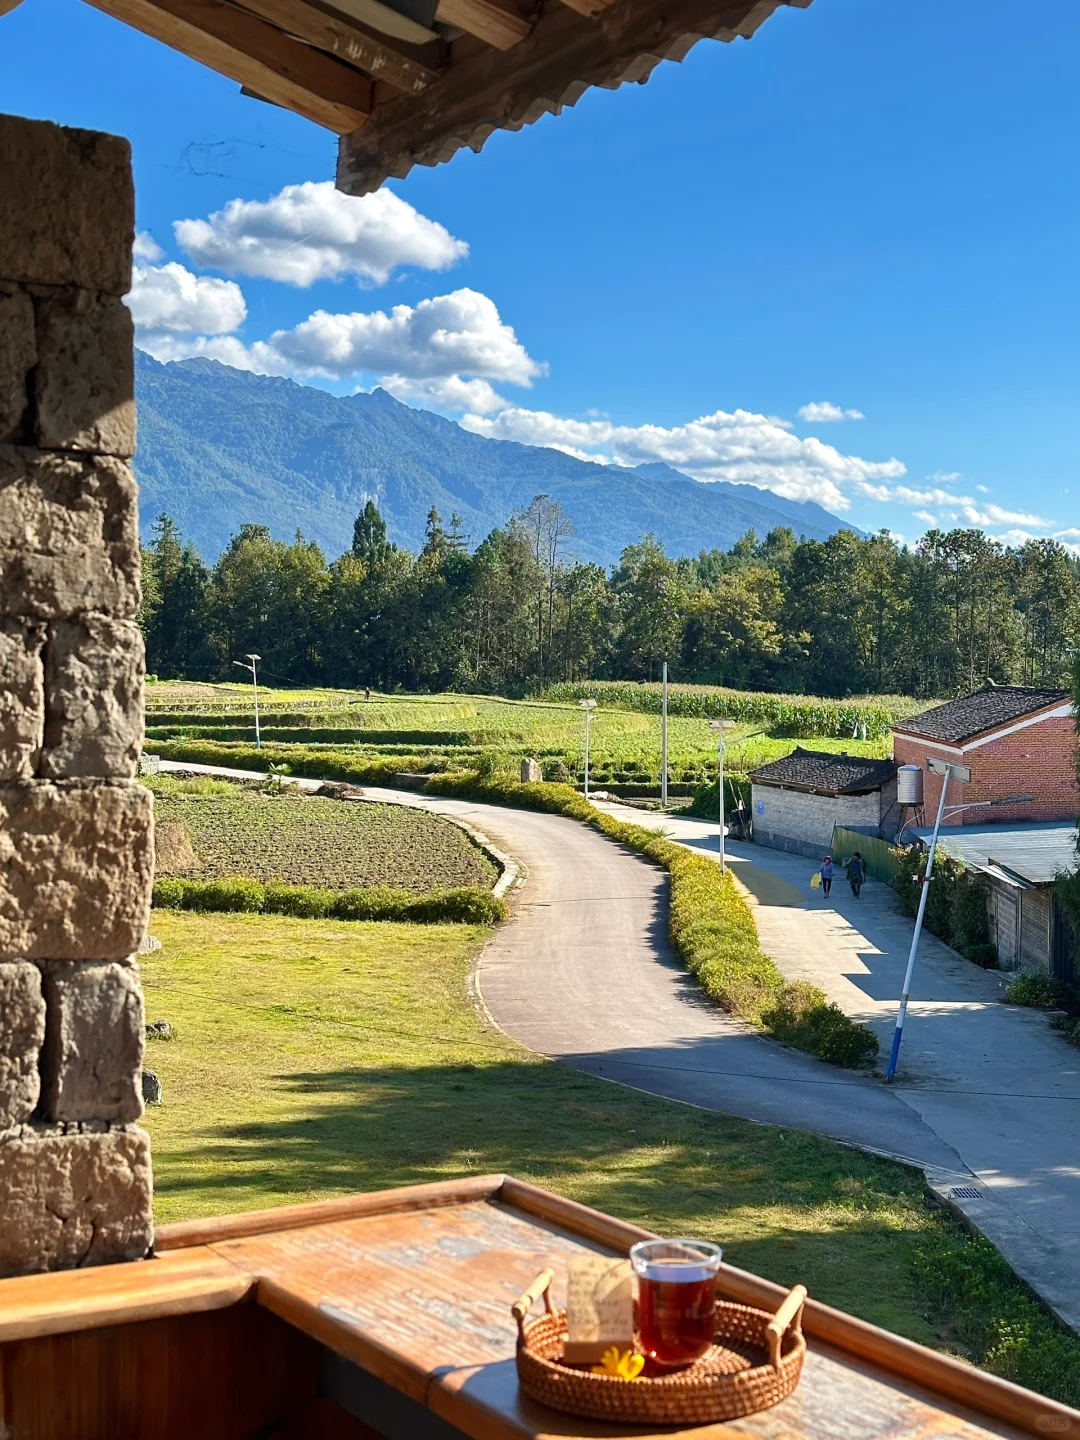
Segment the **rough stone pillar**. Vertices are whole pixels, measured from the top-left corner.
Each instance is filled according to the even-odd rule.
[[[149,1139],[136,1123],[142,1111],[143,1004],[135,955],[147,924],[153,867],[151,796],[134,781],[142,736],[143,648],[135,618],[140,598],[136,489],[129,462],[135,446],[132,328],[122,297],[130,286],[134,210],[129,145],[116,137],[0,115],[0,1091],[0,1276],[141,1257],[152,1240]]]

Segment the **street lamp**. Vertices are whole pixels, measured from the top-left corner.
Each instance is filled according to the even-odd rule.
[[[724,758],[725,752],[724,731],[734,727],[735,722],[728,719],[709,720],[709,728],[717,732],[718,752],[718,777],[720,800],[720,863],[722,872],[726,871],[725,837],[726,831],[724,796]]]
[[[907,1010],[919,943],[923,926],[930,884],[932,879],[940,830],[944,817],[968,809],[1032,802],[1033,795],[1003,797],[992,801],[970,802],[946,807],[946,800],[950,779],[962,784],[970,783],[971,772],[969,767],[928,757],[927,764],[930,771],[942,777],[942,788],[925,871],[920,890],[920,898],[890,1055],[885,1077],[886,1084],[894,1079]]]
[[[584,782],[584,796],[587,801],[589,797],[589,754],[590,732],[592,713],[598,702],[594,699],[583,699],[578,702],[585,714]]]
[[[232,663],[250,672],[252,676],[254,689],[255,727],[256,748],[261,750],[261,743],[258,702],[257,673],[257,664],[262,658],[259,654],[248,653],[247,658],[248,663],[241,661],[233,661]]]

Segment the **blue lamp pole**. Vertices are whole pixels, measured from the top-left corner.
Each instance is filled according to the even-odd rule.
[[[932,879],[940,830],[946,807],[946,800],[950,779],[963,783],[970,782],[970,768],[934,759],[928,759],[928,769],[942,776],[942,788],[925,873],[921,887],[915,927],[912,939],[902,993],[885,1080],[891,1083],[895,1074],[927,903],[930,883]]]

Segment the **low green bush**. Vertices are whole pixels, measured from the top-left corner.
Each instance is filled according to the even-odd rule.
[[[985,888],[962,860],[939,848],[928,895],[924,922],[926,929],[973,962],[985,968],[996,968],[998,960],[996,946],[991,942]],[[920,846],[902,846],[893,849],[898,868],[892,883],[900,899],[901,908],[911,917],[917,913],[922,882],[929,852]]]
[[[385,887],[336,891],[317,887],[269,882],[265,884],[243,877],[221,880],[161,878],[155,881],[153,892],[154,907],[209,912],[247,912],[285,915],[301,918],[327,918],[350,921],[376,921],[387,920],[420,923],[458,923],[493,926],[506,918],[506,904],[488,891],[470,887],[442,889],[419,894]]]
[[[666,868],[671,876],[669,933],[672,944],[708,995],[728,1010],[782,1041],[840,1066],[855,1067],[868,1063],[878,1051],[877,1036],[828,1002],[823,991],[804,982],[789,983],[761,948],[753,915],[730,875],[712,861],[666,839],[658,832],[617,820],[594,807],[569,786],[545,783],[523,784],[500,779],[485,779],[470,771],[433,776],[426,786],[427,793],[442,794],[564,815],[594,826],[605,835]]]
[[[1020,1006],[1050,1008],[1065,1008],[1060,1006],[1061,983],[1049,975],[1041,972],[1019,972],[1007,988],[1005,998],[1007,1003]]]
[[[166,760],[219,766],[244,770],[267,771],[269,766],[286,766],[289,774],[310,778],[334,780],[361,785],[390,785],[397,773],[432,769],[432,757],[396,755],[390,760],[372,760],[361,755],[351,755],[346,748],[296,745],[281,746],[232,743],[178,739],[152,742],[150,752]]]

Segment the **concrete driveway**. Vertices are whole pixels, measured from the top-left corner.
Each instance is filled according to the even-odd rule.
[[[937,1192],[969,1216],[1064,1319],[1080,1329],[1080,1053],[1053,1034],[1041,1014],[1002,1004],[1002,977],[974,966],[927,936],[906,1029],[899,1082],[887,1089],[874,1074],[839,1070],[764,1039],[708,1001],[667,944],[667,874],[573,820],[525,811],[365,786],[366,797],[447,813],[476,827],[522,863],[527,881],[516,894],[511,921],[497,932],[481,957],[477,981],[496,1023],[527,1046],[592,1074],[667,1098],[758,1121],[793,1126],[907,1160],[923,1168]],[[912,929],[889,888],[868,882],[858,903],[839,882],[828,907],[809,890],[811,862],[750,845],[729,845],[731,865],[752,896],[762,944],[788,976],[813,979],[848,1013],[874,1026],[887,1050]],[[664,829],[680,842],[718,858],[717,826],[604,805],[626,819]]]

